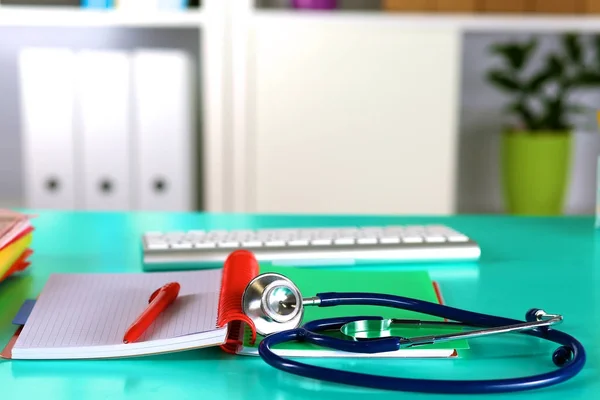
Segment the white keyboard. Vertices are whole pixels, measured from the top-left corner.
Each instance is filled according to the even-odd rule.
[[[143,234],[142,241],[144,270],[196,269],[216,265],[222,265],[229,254],[236,249],[247,249],[253,252],[259,262],[275,262],[280,264],[303,265],[352,263],[389,261],[394,262],[451,261],[466,261],[479,259],[481,251],[477,243],[465,234],[445,225],[407,225],[401,226],[350,227],[330,228],[298,228],[251,230],[216,230],[210,231],[194,230],[183,232],[147,232]]]

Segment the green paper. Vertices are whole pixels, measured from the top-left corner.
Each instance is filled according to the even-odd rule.
[[[363,292],[382,293],[403,296],[431,302],[439,303],[433,283],[427,271],[418,270],[404,271],[381,271],[301,268],[289,267],[261,266],[261,273],[276,272],[286,276],[296,284],[304,297],[310,297],[322,292]],[[320,307],[312,306],[305,307],[304,323],[318,319],[351,316],[379,316],[384,318],[417,319],[443,322],[442,318],[410,311],[378,306],[359,306]],[[420,346],[387,354],[388,357],[403,357],[407,356],[418,357],[446,357],[455,350],[469,348],[467,340],[457,340],[450,342]],[[273,347],[282,355],[307,356],[338,356],[373,357],[378,355],[351,354],[339,352],[307,343],[292,342]],[[450,333],[450,329],[438,328],[418,328],[413,325],[402,329],[394,328],[394,334],[411,337],[439,333]],[[243,346],[238,353],[256,355],[258,346],[263,337],[257,334],[256,344],[251,345],[251,330],[245,326]],[[327,334],[339,338],[347,338],[340,332],[331,332]]]

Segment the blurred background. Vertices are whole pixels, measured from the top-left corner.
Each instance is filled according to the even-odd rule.
[[[600,103],[600,0],[264,0],[206,0],[199,2],[160,0],[0,0],[0,207],[75,210],[126,210],[288,213],[451,214],[461,213],[590,214],[596,212],[597,166],[600,145],[597,115]]]

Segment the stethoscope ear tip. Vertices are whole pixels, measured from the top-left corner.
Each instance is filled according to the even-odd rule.
[[[540,313],[545,313],[543,310],[535,308],[531,308],[533,309],[528,310],[525,316],[526,321],[529,322],[534,322],[539,321],[539,317]]]
[[[552,321],[558,322],[562,321],[562,316],[555,314],[549,314],[541,309],[533,308],[526,312],[525,318],[527,322],[534,322],[549,321],[554,320]]]
[[[567,346],[562,346],[554,351],[552,358],[553,361],[556,366],[561,367],[565,366],[573,360],[573,350]]]

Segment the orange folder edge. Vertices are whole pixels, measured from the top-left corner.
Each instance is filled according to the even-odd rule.
[[[444,305],[444,301],[439,283],[437,281],[433,281],[433,285],[438,302],[440,305]],[[456,348],[450,357],[450,358],[459,356],[458,355]],[[448,322],[448,319],[444,318],[444,321]]]
[[[12,350],[23,328],[21,325],[15,332],[4,349],[0,353],[0,358],[7,359],[12,359]]]
[[[4,275],[0,277],[0,282],[4,280],[10,276],[15,273],[23,270],[27,268],[31,263],[26,261],[33,253],[33,249],[26,249],[7,271]]]
[[[0,250],[0,276],[4,276],[14,263],[30,245],[32,240],[32,233],[30,232],[9,246],[5,247],[4,249]]]
[[[0,277],[0,282],[15,272],[25,269],[31,264],[25,260],[33,253],[33,250],[27,249],[17,260],[13,265],[1,279]],[[17,328],[15,332],[5,347],[0,354],[0,358],[8,359],[12,359],[12,349],[14,345],[20,334],[23,327],[22,326]]]
[[[24,230],[17,235],[4,246],[4,249],[9,248],[7,247],[13,244],[20,239],[34,231],[34,227],[32,226],[30,226]],[[3,249],[0,249],[0,253],[2,250]]]

